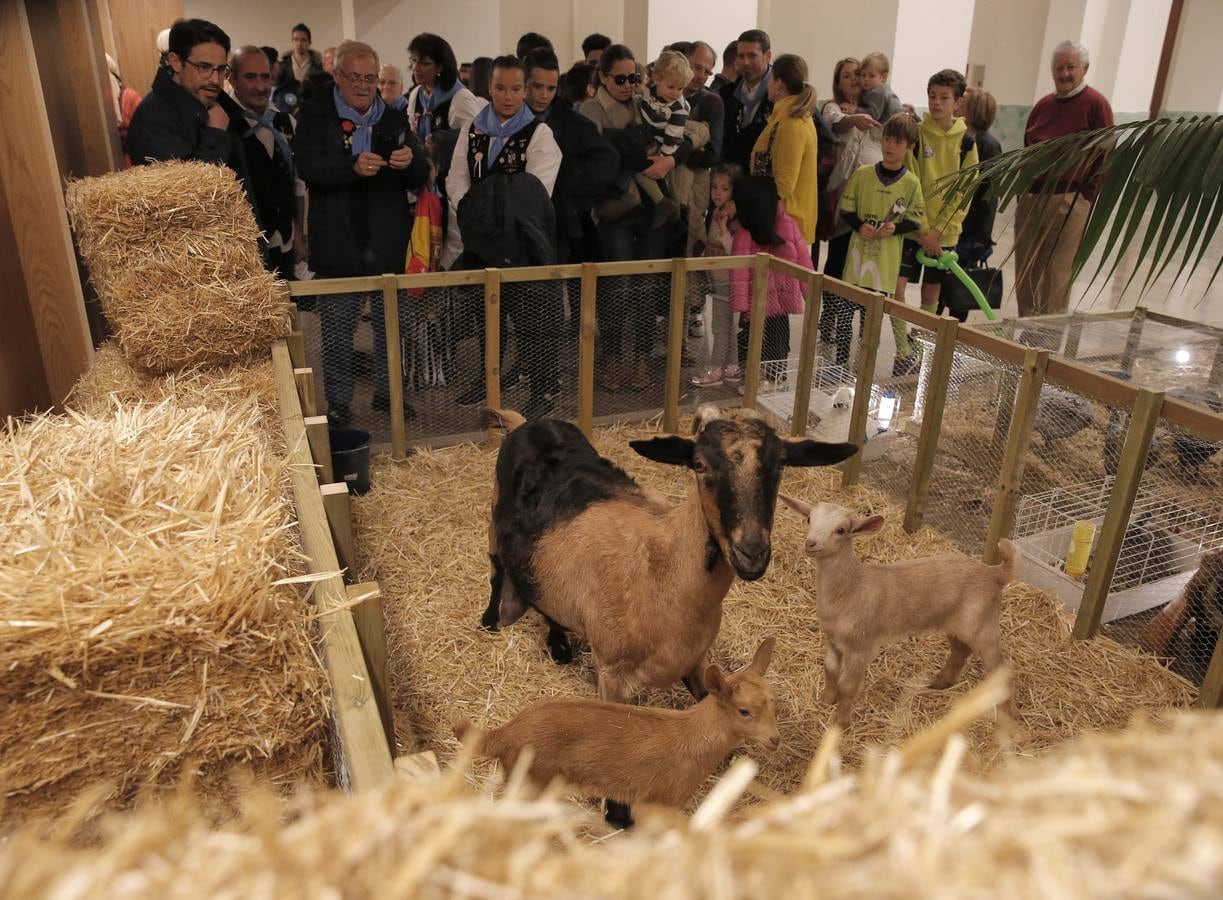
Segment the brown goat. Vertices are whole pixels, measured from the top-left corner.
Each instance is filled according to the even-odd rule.
[[[953,684],[971,653],[979,654],[989,672],[1001,664],[999,615],[1003,589],[1018,575],[1018,551],[1010,541],[1002,540],[998,546],[1003,563],[992,567],[963,556],[939,556],[887,564],[864,564],[855,556],[853,537],[878,533],[884,524],[883,516],[857,517],[844,507],[822,502],[813,507],[782,494],[780,499],[809,520],[805,554],[818,560],[816,609],[825,639],[825,690],[820,702],[836,704],[836,724],[848,727],[853,703],[859,694],[867,667],[883,646],[911,637],[944,632],[951,645],[946,664],[929,686],[941,690]]]
[[[548,419],[526,422],[515,412],[487,409],[484,421],[509,433],[498,455],[489,538],[491,596],[481,624],[494,630],[512,622],[532,607],[549,621],[549,647],[558,663],[572,659],[567,632],[574,632],[591,644],[601,699],[622,703],[641,688],[666,688],[681,678],[697,699],[704,696],[702,678],[709,650],[719,630],[723,599],[736,575],[750,581],[763,576],[769,563],[776,494],[784,466],[834,465],[857,451],[855,445],[781,438],[770,425],[756,418],[725,416],[708,406],[695,418],[696,437],[666,436],[630,442],[635,451],[653,461],[692,468],[696,477],[685,502],[677,506],[640,487],[628,475],[601,456],[573,424]]]
[[[768,638],[759,646],[750,665],[726,677],[715,664],[704,673],[709,694],[700,703],[681,711],[634,706],[583,698],[550,698],[530,705],[509,722],[482,735],[481,755],[499,760],[506,771],[512,771],[526,747],[534,750],[527,777],[541,788],[558,778],[577,790],[608,798],[608,820],[623,827],[632,823],[628,805],[638,802],[680,807],[736,746],[747,740],[774,750],[779,746],[772,687],[764,676],[773,653],[774,639]],[[462,739],[474,728],[464,721],[455,725],[455,734]]]

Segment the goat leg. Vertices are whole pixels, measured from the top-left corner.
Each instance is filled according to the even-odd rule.
[[[941,690],[947,688],[955,683],[972,650],[969,644],[952,635],[947,634],[950,645],[949,655],[942,669],[929,684],[929,688]]]
[[[704,660],[700,663],[681,679],[683,684],[691,694],[698,702],[704,699],[708,693],[704,685]]]
[[[849,728],[853,704],[861,688],[870,657],[863,654],[846,653],[842,651],[839,655],[841,660],[839,677],[836,686],[838,697],[834,722],[843,728]]]
[[[547,644],[551,658],[555,663],[563,665],[571,663],[574,658],[574,652],[569,635],[561,625],[541,612],[548,626]]]
[[[488,605],[480,620],[481,627],[487,630],[495,631],[499,628],[501,599],[506,577],[499,555],[491,552],[489,557],[490,563],[490,597]]]
[[[630,804],[623,804],[608,798],[604,801],[606,805],[604,820],[614,827],[625,829],[631,828],[634,824]]]
[[[818,703],[829,705],[837,704],[839,697],[838,686],[841,656],[834,645],[828,642],[824,657],[825,681],[824,690],[817,699]]]

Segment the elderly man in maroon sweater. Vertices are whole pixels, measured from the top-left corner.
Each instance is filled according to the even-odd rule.
[[[1016,220],[1016,285],[1020,316],[1062,313],[1068,309],[1073,264],[1098,187],[1094,163],[1077,168],[1058,181],[1053,195],[1037,195],[1042,183],[1034,185],[1032,192],[1019,198]],[[1086,47],[1066,40],[1055,48],[1051,65],[1056,91],[1040,99],[1030,112],[1025,131],[1025,146],[1084,130],[1113,126],[1113,114],[1108,99],[1084,82],[1090,60]]]

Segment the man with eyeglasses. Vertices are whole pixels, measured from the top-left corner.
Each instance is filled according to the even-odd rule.
[[[311,269],[322,278],[367,276],[403,272],[413,219],[407,192],[422,187],[428,174],[427,159],[403,112],[385,103],[378,90],[379,59],[372,46],[356,41],[343,41],[336,50],[334,68],[335,84],[330,93],[313,97],[301,107],[293,149],[299,174],[309,189],[309,248]],[[361,305],[369,295],[352,294],[322,297],[318,304],[325,351],[324,384],[329,419],[336,428],[351,424],[354,383],[352,344]],[[371,406],[376,411],[389,411],[390,400],[385,321],[380,293],[370,298],[374,338],[374,390]],[[408,299],[401,291],[400,334],[408,334]],[[405,414],[416,415],[405,402]]]
[[[127,136],[128,148],[133,164],[174,159],[214,162],[227,165],[246,183],[246,166],[241,144],[228,131],[230,116],[222,102],[233,105],[222,89],[229,70],[227,58],[231,43],[226,33],[213,23],[199,19],[183,19],[175,22],[170,30],[167,66],[158,71],[151,91],[141,102],[132,117]]]

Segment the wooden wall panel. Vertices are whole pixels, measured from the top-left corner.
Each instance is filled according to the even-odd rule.
[[[105,0],[106,10],[109,14],[110,33],[113,39],[116,58],[125,82],[143,96],[149,92],[157,69],[158,59],[156,36],[162,30],[171,26],[174,21],[185,16],[183,0]]]
[[[42,356],[26,292],[16,245],[16,238],[9,214],[3,182],[0,178],[0,319],[0,418],[51,406],[51,396],[44,373]]]
[[[90,0],[57,0],[61,45],[68,80],[76,86],[75,99],[76,122],[82,136],[86,168],[80,174],[101,174],[119,169],[122,162],[117,120],[110,77],[106,63],[101,21],[95,4]]]
[[[52,401],[61,402],[93,357],[74,251],[69,232],[60,180],[25,4],[22,0],[0,0],[0,114],[5,124],[0,131],[0,178],[25,295],[1,285],[0,323],[21,312],[10,308],[28,301],[28,311],[34,323]]]

